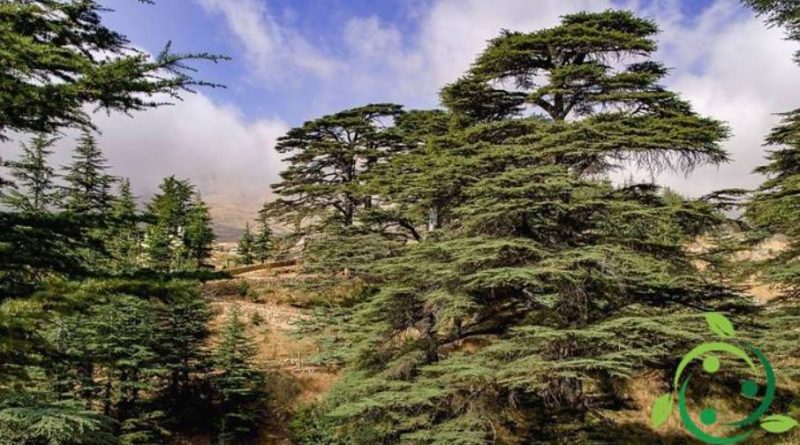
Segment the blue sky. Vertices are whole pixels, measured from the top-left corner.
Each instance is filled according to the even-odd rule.
[[[320,114],[332,112],[367,101],[376,101],[405,99],[402,103],[416,107],[430,107],[438,105],[435,92],[428,88],[418,94],[391,95],[377,88],[360,95],[337,95],[323,90],[332,85],[308,73],[301,73],[293,80],[266,81],[258,75],[254,75],[249,64],[246,46],[234,33],[224,14],[207,6],[222,2],[195,0],[162,0],[148,7],[131,1],[107,1],[106,5],[115,10],[105,14],[108,23],[128,36],[134,44],[155,54],[170,39],[177,51],[206,51],[230,56],[233,60],[216,65],[200,65],[200,77],[225,84],[227,89],[207,91],[207,95],[217,101],[235,104],[249,120],[277,116],[293,126]],[[435,2],[428,0],[385,0],[381,1],[359,0],[254,0],[239,3],[258,3],[262,18],[269,16],[282,28],[300,36],[322,56],[341,61],[352,60],[353,52],[346,38],[347,25],[356,19],[373,19],[385,27],[391,27],[403,37],[401,47],[407,50],[418,43],[421,19]],[[671,6],[680,17],[679,21],[688,27],[715,3],[711,0],[679,0]],[[640,2],[642,8],[660,8],[658,1]],[[610,3],[620,7],[630,7],[630,2],[614,1]],[[229,4],[239,7],[236,0],[229,0]],[[742,15],[750,13],[741,8]],[[500,1],[496,8],[504,8]]]
[[[313,77],[300,82],[263,83],[249,71],[246,52],[241,42],[232,36],[223,15],[208,11],[201,2],[190,0],[161,1],[154,5],[143,6],[134,2],[106,2],[114,11],[106,14],[106,19],[111,26],[127,35],[133,43],[155,54],[170,39],[177,51],[205,51],[230,56],[233,60],[214,66],[200,65],[202,78],[216,81],[228,86],[225,90],[210,91],[206,93],[216,100],[234,102],[250,119],[278,115],[293,125],[319,114],[306,105],[313,102],[316,94]],[[347,22],[355,17],[375,17],[383,23],[391,24],[406,36],[416,33],[416,14],[424,5],[423,1],[317,0],[303,0],[299,1],[277,0],[262,3],[267,13],[274,16],[281,26],[296,32],[322,53],[336,59],[347,59],[349,50],[344,40],[343,32]],[[324,113],[355,104],[336,100]],[[420,106],[434,106],[436,97],[418,102]],[[380,92],[375,90],[374,101],[382,100]]]
[[[664,84],[690,101],[698,112],[726,121],[734,134],[725,144],[734,161],[718,168],[704,166],[689,177],[665,173],[652,178],[639,171],[618,171],[616,178],[634,177],[656,181],[693,196],[726,187],[754,187],[763,179],[750,173],[764,158],[763,138],[778,119],[773,113],[794,109],[800,104],[800,68],[790,60],[797,44],[785,41],[782,30],[768,28],[736,0],[158,0],[151,6],[131,0],[102,0],[117,10],[105,14],[106,23],[127,35],[135,46],[156,54],[169,39],[176,51],[204,51],[228,55],[234,59],[220,64],[197,63],[200,78],[226,84],[228,89],[205,89],[172,106],[128,116],[97,114],[96,121],[102,132],[99,139],[117,175],[130,177],[139,196],[146,197],[163,177],[174,174],[196,182],[220,221],[235,225],[252,216],[262,201],[270,199],[269,184],[276,182],[282,163],[274,148],[277,137],[308,119],[370,102],[396,102],[411,108],[436,106],[438,89],[463,73],[486,42],[504,28],[526,32],[555,25],[563,14],[584,10],[629,9],[660,24],[659,49],[655,57],[672,69]],[[55,162],[65,163],[74,142],[64,137]]]

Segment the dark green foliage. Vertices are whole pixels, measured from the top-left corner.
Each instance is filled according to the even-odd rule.
[[[61,215],[57,213],[58,194],[54,184],[55,172],[46,159],[52,153],[49,149],[57,139],[43,134],[35,135],[29,144],[23,144],[21,157],[16,161],[8,163],[15,183],[0,192],[1,205],[8,211],[0,211],[0,300],[6,296],[23,294],[30,291],[44,278],[51,273],[79,276],[84,275],[87,270],[77,251],[88,247],[92,244],[82,227],[96,226],[97,221],[89,221],[78,215]]]
[[[51,211],[58,200],[54,182],[56,175],[53,168],[48,165],[47,158],[53,152],[49,149],[58,139],[40,133],[33,137],[28,144],[23,143],[20,158],[16,161],[7,163],[7,167],[10,168],[13,180],[12,185],[4,192],[0,188],[0,203],[17,212],[39,214]]]
[[[390,129],[391,120],[402,114],[401,106],[392,104],[374,104],[341,112],[304,123],[302,127],[294,128],[279,140],[276,151],[287,155],[288,168],[281,173],[282,181],[272,186],[280,198],[275,206],[275,211],[282,219],[301,221],[308,217],[325,220],[331,219],[342,226],[352,225],[359,210],[371,207],[371,197],[362,188],[362,175],[394,153],[402,150],[404,146],[400,137]]]
[[[784,372],[796,380],[800,379],[800,369],[796,360],[800,352],[800,336],[796,328],[800,321],[800,215],[800,109],[785,114],[782,123],[771,131],[765,144],[776,148],[768,152],[767,159],[768,163],[755,170],[768,177],[745,205],[745,218],[754,230],[752,234],[755,241],[761,241],[770,236],[780,235],[786,238],[786,247],[774,257],[753,263],[760,279],[777,286],[780,292],[779,297],[769,302],[768,308],[767,329],[764,340],[769,343],[771,358],[781,364]],[[785,26],[791,39],[800,40],[800,4],[794,1],[774,0],[749,0],[745,1],[759,13],[766,16],[770,23]],[[800,51],[796,59],[800,64]]]
[[[309,445],[344,445],[344,443],[336,439],[335,434],[335,423],[326,418],[323,407],[304,407],[294,416],[289,426],[292,435],[292,439],[297,443]]]
[[[118,194],[114,198],[109,212],[110,220],[107,236],[106,247],[111,258],[111,270],[117,272],[129,272],[141,266],[143,234],[139,224],[140,217],[137,212],[135,199],[128,179],[124,179],[119,182]]]
[[[187,248],[187,255],[190,261],[190,268],[196,268],[209,267],[207,261],[211,255],[212,244],[216,238],[213,228],[213,223],[209,208],[196,192],[190,208],[185,230],[185,241]]]
[[[450,132],[425,136],[406,175],[418,201],[447,217],[432,235],[365,269],[381,289],[336,316],[334,349],[340,351],[348,366],[344,377],[315,416],[313,429],[320,428],[335,439],[348,444],[390,444],[581,443],[599,437],[613,444],[616,438],[594,427],[607,411],[625,408],[621,384],[641,370],[668,368],[690,343],[703,339],[702,311],[749,312],[752,308],[729,288],[706,279],[686,246],[702,234],[713,234],[726,219],[708,202],[687,199],[645,183],[614,187],[603,175],[620,165],[687,171],[699,164],[724,162],[728,157],[718,144],[728,133],[720,122],[694,114],[689,104],[658,84],[666,69],[647,58],[654,50],[655,25],[625,11],[567,15],[558,27],[527,33],[505,33],[492,41],[465,77],[445,89],[442,96],[451,116]],[[310,443],[324,434],[306,431]]]
[[[409,148],[407,140],[397,126],[403,115],[402,107],[392,104],[372,104],[348,110],[307,122],[303,126],[290,130],[287,135],[281,138],[276,148],[278,152],[288,155],[286,159],[289,165],[281,174],[282,181],[272,186],[279,199],[269,207],[273,216],[301,227],[305,235],[321,232],[321,242],[311,242],[303,254],[307,256],[349,258],[347,247],[336,241],[341,232],[357,232],[373,238],[387,235],[390,239],[396,237],[395,231],[399,227],[416,233],[416,228],[398,213],[387,212],[375,195],[374,188],[369,182],[371,176],[393,157]],[[348,261],[338,263],[331,272],[339,272],[354,266]]]
[[[449,191],[458,186],[458,179],[447,174],[453,160],[449,158],[443,161],[446,165],[438,163],[443,158],[437,156],[448,141],[447,137],[450,126],[451,114],[438,110],[412,110],[397,118],[397,131],[403,137],[407,150],[396,154],[389,158],[386,163],[377,165],[368,176],[368,187],[390,205],[376,206],[363,213],[362,219],[383,234],[396,239],[400,237],[419,241],[426,233],[421,227],[427,222],[428,232],[442,226],[447,216],[446,209],[451,197]]]
[[[252,245],[252,253],[255,260],[260,263],[266,262],[270,257],[275,249],[272,231],[270,227],[269,214],[270,212],[269,205],[265,203],[258,213],[256,231]]]
[[[166,271],[189,270],[204,267],[210,252],[214,237],[209,211],[198,195],[193,185],[186,180],[180,180],[173,177],[164,178],[159,191],[147,205],[147,215],[151,223],[146,235],[146,251],[150,268]]]
[[[79,252],[98,248],[86,235],[86,228],[99,227],[94,219],[76,215],[48,214],[35,215],[0,212],[0,300],[8,296],[28,294],[47,277],[54,274],[74,278],[85,277],[89,272],[89,265],[84,263]]]
[[[330,275],[341,272],[347,277],[353,277],[366,274],[374,265],[374,261],[392,256],[403,244],[389,238],[367,226],[353,226],[349,227],[331,227],[307,237],[304,259],[304,267],[311,272],[321,273]]]
[[[216,86],[210,83],[194,80],[189,74],[193,71],[186,63],[193,60],[218,61],[221,57],[208,54],[180,54],[172,52],[169,44],[154,58],[134,49],[125,37],[102,24],[101,5],[91,0],[27,0],[0,2],[0,46],[4,49],[0,55],[0,139],[5,138],[10,131],[25,132],[53,132],[66,127],[92,127],[87,109],[95,107],[125,112],[149,109],[163,104],[163,100],[156,100],[153,96],[163,94],[177,100],[182,91],[198,86]]]
[[[492,87],[477,77],[463,77],[457,81],[445,87],[441,92],[442,103],[453,112],[453,124],[458,127],[464,127],[483,122],[488,122],[518,115],[521,113],[525,100],[525,94],[516,92],[510,92]]]
[[[200,419],[212,418],[212,394],[208,380],[210,361],[205,351],[210,313],[195,281],[180,281],[175,278],[210,279],[214,274],[195,271],[208,256],[212,235],[208,210],[187,183],[188,197],[180,196],[178,212],[156,212],[151,218],[154,225],[168,226],[168,230],[154,231],[167,237],[166,270],[181,269],[173,274],[141,269],[142,225],[128,181],[121,183],[119,197],[111,196],[112,179],[91,132],[90,108],[130,112],[163,105],[160,94],[177,100],[181,92],[193,86],[209,84],[191,79],[186,62],[195,59],[218,60],[216,56],[171,53],[169,45],[154,59],[130,47],[125,37],[102,25],[100,4],[90,0],[28,0],[0,3],[0,140],[17,131],[36,134],[18,162],[2,164],[10,168],[16,185],[0,180],[3,197],[0,229],[0,443],[24,445],[125,445],[166,443],[173,432],[187,429]],[[55,173],[45,161],[54,140],[49,135],[69,126],[84,130],[66,175],[64,200],[56,201],[52,183]],[[199,421],[200,431],[211,422]],[[179,244],[170,236],[180,232]]]
[[[24,382],[28,390],[39,390],[49,397],[34,403],[10,386],[0,391],[0,397],[9,408],[0,410],[0,417],[27,415],[34,419],[36,410],[42,410],[42,422],[54,423],[51,428],[72,428],[74,433],[57,438],[65,443],[82,443],[79,421],[85,423],[87,438],[94,429],[112,439],[105,443],[142,444],[163,443],[170,434],[169,428],[183,427],[196,421],[192,415],[210,416],[209,394],[199,383],[208,374],[209,362],[205,349],[210,313],[194,282],[107,279],[90,280],[80,284],[54,282],[31,298],[9,301],[0,307],[0,320],[5,325],[15,319],[23,319],[34,336],[38,353],[30,357],[22,373],[9,382]],[[19,443],[41,443],[31,439]],[[61,427],[56,421],[68,422]]]
[[[255,260],[253,251],[254,249],[254,239],[250,229],[249,222],[246,226],[245,230],[240,239],[237,246],[237,262],[242,265],[252,265]]]
[[[66,183],[63,195],[63,208],[67,211],[80,214],[93,214],[105,217],[112,203],[111,189],[115,181],[114,177],[106,173],[108,167],[94,136],[88,132],[84,132],[78,139],[78,144],[72,156],[73,162],[67,167],[63,177]]]
[[[112,419],[86,409],[73,401],[61,401],[47,400],[47,394],[39,393],[28,393],[0,400],[0,442],[7,444],[66,445],[115,445],[119,443],[113,433],[113,423]]]
[[[91,229],[87,228],[85,236],[91,243],[91,248],[79,250],[79,254],[83,257],[82,262],[98,270],[108,270],[108,254],[106,246],[110,233],[107,229],[110,219],[109,213],[113,199],[111,190],[116,178],[107,173],[109,168],[103,155],[93,135],[87,131],[78,138],[76,148],[72,156],[72,163],[66,167],[63,177],[65,184],[60,197],[61,207],[65,213],[81,215],[96,218],[96,223],[100,228]]]
[[[237,439],[253,434],[259,422],[263,417],[263,392],[264,374],[254,366],[253,361],[256,351],[255,347],[247,336],[239,307],[235,305],[231,310],[221,332],[221,337],[214,353],[214,364],[216,372],[211,379],[218,398],[217,441],[220,445],[232,443]]]

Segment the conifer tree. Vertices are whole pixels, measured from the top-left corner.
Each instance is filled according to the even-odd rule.
[[[252,251],[255,261],[261,263],[265,263],[269,258],[274,250],[273,235],[270,225],[270,212],[268,204],[265,203],[259,211],[256,220],[256,233],[254,237]]]
[[[401,106],[392,104],[373,104],[344,111],[304,123],[302,127],[294,128],[279,140],[276,149],[279,153],[287,155],[288,168],[281,173],[282,181],[271,186],[280,197],[274,206],[278,215],[287,220],[311,217],[331,219],[341,226],[350,226],[355,222],[357,210],[371,207],[371,195],[362,189],[362,175],[394,153],[403,150],[404,146],[396,133],[386,128],[391,120],[402,114]]]
[[[251,265],[254,263],[255,259],[253,251],[254,249],[254,239],[250,229],[249,223],[247,223],[244,231],[238,243],[237,249],[238,263],[244,265]]]
[[[26,445],[61,445],[66,443],[84,445],[117,445],[118,441],[113,432],[113,423],[112,419],[92,411],[84,409],[72,401],[47,400],[40,392],[9,398],[0,399],[0,443]]]
[[[57,194],[55,189],[54,180],[56,176],[54,169],[49,165],[47,159],[52,153],[50,149],[58,139],[44,134],[36,134],[28,144],[22,143],[22,153],[17,161],[7,163],[10,168],[14,186],[0,195],[3,204],[18,212],[42,214],[52,210],[57,201]]]
[[[0,89],[0,139],[5,139],[9,132],[53,132],[66,127],[86,128],[92,125],[87,109],[98,108],[129,113],[164,105],[164,99],[155,99],[154,95],[164,95],[177,99],[181,93],[197,86],[216,86],[211,83],[195,80],[190,75],[193,69],[186,63],[195,60],[217,61],[223,57],[206,54],[177,54],[172,52],[169,44],[155,57],[134,49],[125,36],[105,25],[101,14],[103,7],[95,1],[26,0],[0,3],[0,46],[5,49],[0,56],[0,75],[4,80]]]
[[[206,343],[210,334],[209,327],[211,312],[207,302],[197,291],[197,286],[192,283],[176,283],[170,287],[165,299],[166,306],[164,312],[160,314],[161,337],[158,346],[159,354],[167,371],[166,385],[162,392],[164,394],[169,417],[174,419],[178,424],[191,425],[197,421],[197,416],[208,415],[208,395],[204,390],[210,364]]]
[[[209,256],[214,237],[210,214],[207,207],[196,193],[195,187],[186,180],[179,180],[172,176],[163,180],[159,191],[147,205],[147,217],[152,221],[147,231],[146,249],[150,267],[159,270],[190,270],[202,267]]]
[[[62,282],[43,290],[41,298],[54,304],[62,298],[70,302],[70,312],[62,314],[25,313],[23,318],[35,317],[37,331],[44,343],[38,345],[38,351],[45,354],[42,359],[29,362],[27,366],[35,373],[45,375],[46,379],[22,380],[30,393],[8,394],[8,388],[0,389],[0,418],[18,415],[34,416],[38,408],[43,422],[50,422],[66,443],[81,443],[83,433],[90,437],[94,429],[112,439],[112,443],[137,444],[163,443],[169,434],[167,428],[185,427],[211,414],[208,402],[212,395],[208,388],[209,361],[206,350],[210,313],[207,303],[200,294],[196,283],[179,281],[104,279],[92,279],[77,283]],[[39,397],[40,402],[29,406],[17,401],[21,397]],[[5,314],[6,306],[0,306],[0,321]],[[75,430],[69,435],[66,431],[73,423]],[[4,425],[0,425],[0,438],[4,437]],[[37,311],[34,307],[26,306],[26,311]],[[58,431],[59,421],[66,425]],[[43,443],[32,440],[23,444]]]
[[[61,196],[63,210],[67,213],[93,219],[92,227],[85,227],[85,238],[89,245],[85,248],[79,249],[78,253],[82,258],[83,263],[96,270],[106,270],[111,267],[109,255],[107,248],[109,233],[108,227],[109,219],[109,213],[113,199],[111,189],[116,179],[106,172],[109,168],[93,135],[86,130],[78,139],[78,143],[72,156],[72,163],[66,167],[63,177],[65,182]]]
[[[300,227],[301,235],[310,235],[303,252],[305,265],[317,272],[332,275],[342,271],[356,271],[362,269],[364,259],[382,258],[391,252],[396,241],[392,233],[384,237],[387,226],[397,226],[394,221],[386,221],[393,214],[379,210],[385,203],[376,201],[377,194],[369,179],[371,172],[397,154],[409,148],[394,124],[403,114],[401,106],[392,104],[371,104],[343,111],[304,123],[302,127],[294,128],[279,140],[276,151],[287,155],[288,168],[281,173],[282,181],[271,186],[280,198],[271,205],[272,215]],[[358,255],[349,255],[349,247],[360,246],[362,253]],[[343,261],[327,261],[333,257]]]
[[[174,291],[161,280],[128,281],[112,279],[86,280],[100,270],[99,259],[78,254],[91,246],[86,240],[86,233],[102,228],[91,207],[85,216],[86,200],[70,199],[71,212],[51,212],[53,206],[41,193],[29,209],[2,206],[0,213],[0,387],[0,442],[25,445],[98,444],[152,444],[165,442],[163,393],[167,392],[166,376],[186,369],[187,356],[202,347],[206,338],[179,342],[174,346],[186,349],[168,354],[163,349],[170,341],[191,337],[183,322],[168,323],[163,299]],[[164,105],[164,96],[177,99],[192,86],[211,85],[192,79],[187,61],[202,59],[217,61],[218,57],[206,54],[173,54],[168,44],[155,58],[131,47],[126,38],[103,24],[102,7],[95,1],[26,0],[0,3],[0,131],[0,141],[13,132],[40,134],[43,153],[53,144],[44,136],[65,128],[93,129],[89,109],[130,112]],[[100,153],[86,149],[82,160],[100,172],[99,194],[82,194],[103,203],[107,197]],[[124,196],[112,207],[116,223],[135,212],[132,196]],[[33,179],[53,179],[51,168]],[[73,184],[86,173],[75,166]],[[204,304],[195,291],[191,307]],[[195,316],[199,312],[193,309],[185,310]],[[78,284],[63,279],[80,279]]]
[[[602,411],[620,409],[620,384],[639,371],[672,363],[686,344],[701,339],[703,310],[748,310],[749,306],[729,289],[706,279],[685,246],[699,235],[713,231],[724,219],[708,202],[680,198],[647,184],[615,186],[602,176],[620,164],[686,171],[701,163],[717,164],[728,158],[718,144],[728,133],[720,122],[694,114],[689,104],[658,84],[667,71],[649,57],[655,50],[656,25],[624,11],[567,15],[557,27],[526,33],[502,32],[477,59],[466,76],[444,89],[443,99],[451,114],[453,130],[429,153],[432,170],[418,173],[428,181],[446,181],[453,204],[449,221],[438,236],[407,246],[401,255],[379,263],[374,270],[383,280],[380,291],[348,312],[337,334],[350,368],[330,398],[325,418],[337,421],[329,433],[347,444],[442,443],[618,442],[612,431],[592,427]]]
[[[255,347],[247,336],[239,307],[233,306],[222,329],[220,341],[214,353],[214,364],[216,371],[213,378],[214,387],[218,395],[218,423],[217,444],[222,445],[233,443],[237,439],[252,434],[262,414],[262,404],[264,376],[262,372],[255,368],[253,361],[256,351]]]
[[[780,293],[779,297],[769,302],[769,315],[766,319],[769,328],[765,336],[771,348],[771,358],[781,365],[782,369],[795,380],[800,379],[800,368],[795,361],[800,351],[800,336],[795,329],[800,323],[800,228],[798,222],[800,215],[800,109],[784,113],[782,123],[774,128],[766,139],[766,145],[776,147],[767,154],[768,163],[755,169],[767,178],[745,205],[745,217],[753,228],[755,241],[762,241],[769,236],[778,235],[784,236],[787,241],[785,248],[776,256],[755,263],[759,278],[776,286]],[[765,15],[770,23],[786,26],[791,39],[800,41],[800,6],[795,2],[779,0],[746,0],[759,14]],[[800,64],[800,50],[795,60]]]
[[[139,218],[137,212],[135,199],[131,187],[129,179],[125,178],[118,182],[118,193],[114,198],[110,208],[111,223],[107,245],[112,261],[112,269],[118,272],[130,271],[139,267],[142,250],[142,234],[138,222]]]
[[[78,139],[78,143],[72,156],[72,163],[67,167],[63,177],[66,183],[64,194],[64,210],[75,213],[82,214],[106,215],[112,203],[112,196],[111,189],[115,180],[113,176],[106,173],[109,168],[94,136],[86,130]]]
[[[410,239],[419,241],[423,236],[422,226],[429,232],[442,226],[447,217],[447,211],[453,200],[448,192],[454,185],[459,183],[458,178],[448,175],[445,169],[452,166],[437,165],[437,152],[445,145],[453,116],[441,110],[412,110],[397,118],[397,129],[408,149],[391,157],[387,163],[376,166],[369,176],[368,185],[375,193],[392,206],[373,207],[366,219],[373,224],[383,225],[397,233],[404,234]],[[437,175],[427,174],[433,170],[437,170]]]
[[[199,194],[195,192],[192,205],[190,209],[186,226],[185,239],[191,268],[198,268],[207,267],[206,261],[211,255],[211,251],[213,243],[216,238],[213,228],[213,224],[210,212],[208,207],[202,200]]]

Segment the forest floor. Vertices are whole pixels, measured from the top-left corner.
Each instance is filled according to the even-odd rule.
[[[258,439],[252,445],[290,445],[287,427],[292,415],[298,408],[315,400],[327,391],[338,377],[337,370],[312,364],[311,359],[320,351],[312,341],[293,335],[296,323],[308,318],[305,296],[293,288],[303,278],[294,265],[244,273],[232,279],[207,283],[205,287],[214,315],[211,324],[212,331],[216,335],[230,311],[237,305],[249,334],[258,351],[255,364],[267,372],[268,418]],[[205,441],[197,439],[187,443],[202,445]]]

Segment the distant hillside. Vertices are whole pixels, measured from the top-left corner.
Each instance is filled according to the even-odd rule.
[[[230,242],[237,241],[243,232],[245,226],[248,222],[252,223],[262,203],[254,200],[233,200],[220,195],[203,195],[203,198],[210,208],[213,220],[215,233],[219,242]]]

